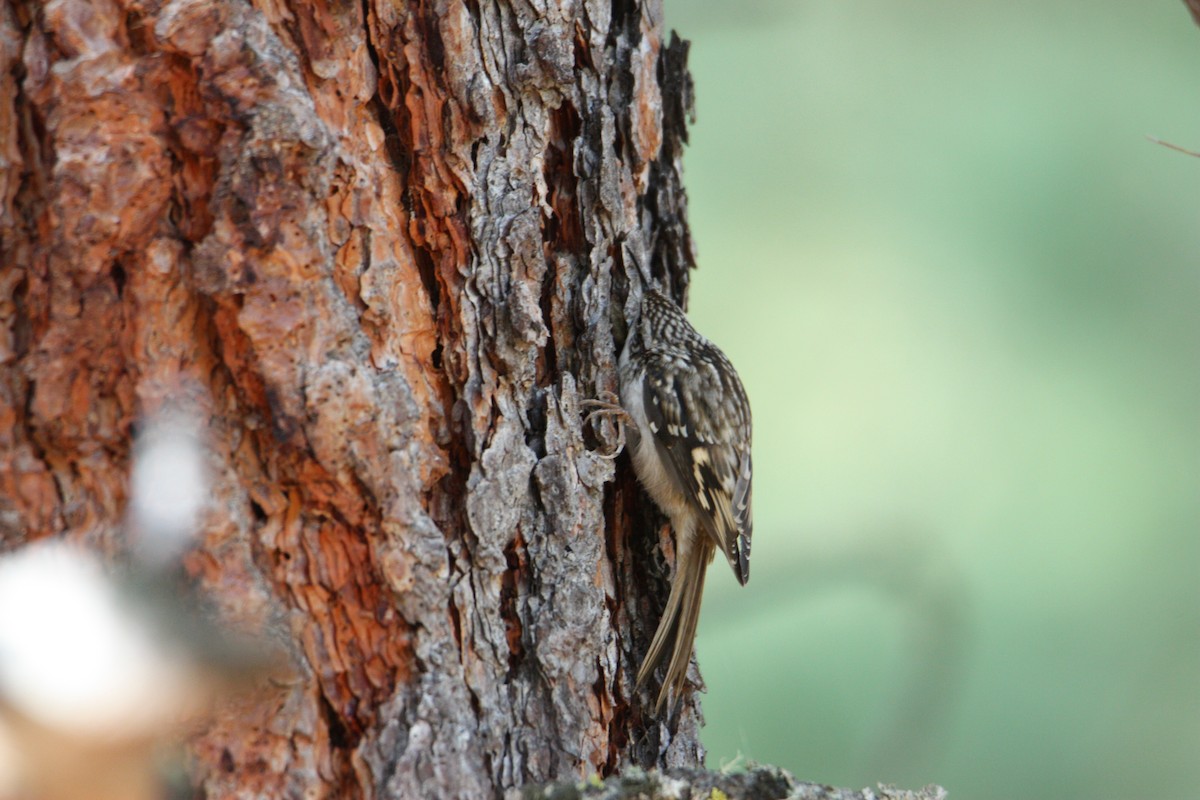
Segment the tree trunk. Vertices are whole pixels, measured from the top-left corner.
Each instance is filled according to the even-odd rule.
[[[615,364],[630,281],[661,280],[682,298],[692,260],[679,161],[692,99],[683,41],[664,43],[660,2],[588,1],[557,5],[383,0],[4,0],[0,29],[0,258],[0,535],[5,550],[46,536],[69,536],[113,556],[121,549],[132,431],[138,419],[182,395],[209,409],[208,442],[216,476],[208,523],[188,569],[234,619],[280,626],[294,644],[302,676],[273,707],[226,712],[191,744],[198,778],[209,796],[497,797],[508,787],[642,766],[694,765],[701,757],[698,705],[690,694],[670,720],[654,718],[650,692],[635,692],[631,681],[666,595],[665,527],[637,490],[626,463],[600,457],[616,444],[611,424],[583,431],[579,400],[617,390]]]

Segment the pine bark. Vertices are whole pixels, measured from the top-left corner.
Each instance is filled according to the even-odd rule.
[[[611,425],[582,429],[580,400],[617,390],[614,366],[631,282],[656,277],[683,299],[692,256],[679,163],[692,103],[685,42],[664,40],[660,2],[574,0],[562,4],[361,0],[4,0],[0,10],[0,538],[4,550],[50,536],[71,537],[114,557],[120,551],[132,436],[140,418],[182,397],[204,408],[216,479],[207,523],[187,569],[234,621],[274,625],[294,647],[301,676],[270,705],[227,710],[190,744],[197,780],[209,797],[495,797],[524,784],[612,773],[626,766],[694,766],[701,758],[698,705],[690,695],[670,720],[657,719],[631,679],[666,597],[665,528],[640,496],[625,462],[600,457],[616,442]]]

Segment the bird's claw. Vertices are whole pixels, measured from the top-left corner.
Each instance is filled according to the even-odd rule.
[[[625,421],[631,421],[628,413],[619,403],[619,398],[613,392],[603,391],[600,396],[613,399],[586,399],[581,402],[582,407],[594,409],[584,417],[583,425],[589,425],[596,417],[614,417],[617,428],[618,439],[616,447],[610,453],[596,452],[599,457],[610,460],[617,458],[625,446]]]

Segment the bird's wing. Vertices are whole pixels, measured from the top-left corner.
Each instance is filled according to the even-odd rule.
[[[644,406],[648,420],[679,486],[683,488],[702,519],[706,531],[725,554],[740,583],[748,581],[750,541],[752,529],[751,496],[750,422],[747,401],[734,371],[716,347],[710,345],[687,354],[676,351],[652,351],[645,354]],[[679,358],[686,358],[694,363],[680,370]]]

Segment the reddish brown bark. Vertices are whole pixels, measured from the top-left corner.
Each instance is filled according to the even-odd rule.
[[[647,266],[682,293],[691,259],[678,161],[691,100],[684,43],[664,46],[659,3],[581,2],[543,8],[462,2],[356,3],[218,0],[5,0],[0,26],[0,535],[5,549],[48,536],[72,536],[113,555],[120,547],[132,431],[139,418],[182,393],[211,410],[209,440],[217,473],[209,524],[188,568],[234,618],[272,622],[295,646],[303,677],[271,706],[228,711],[193,743],[200,779],[210,796],[488,796],[521,784],[642,765],[693,763],[700,751],[693,700],[669,723],[654,719],[629,680],[660,610],[665,571],[637,491],[580,429],[579,400],[615,388],[614,338],[620,339],[625,288]]]

